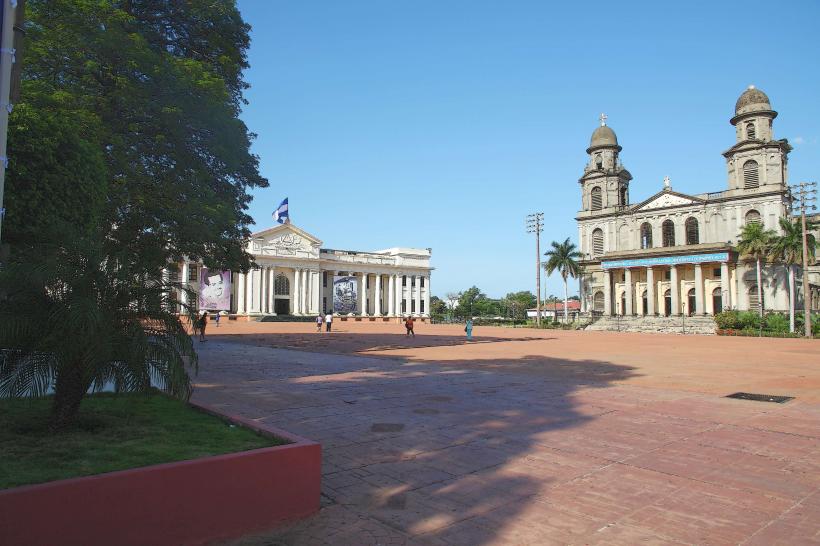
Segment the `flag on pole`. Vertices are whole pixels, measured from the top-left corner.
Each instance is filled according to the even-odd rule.
[[[273,213],[273,219],[279,223],[285,223],[286,219],[289,219],[288,208],[288,198],[285,198],[280,204],[277,209]]]

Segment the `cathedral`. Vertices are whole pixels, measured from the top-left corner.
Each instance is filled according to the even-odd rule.
[[[765,93],[751,85],[738,97],[731,123],[735,130],[735,143],[723,153],[726,161],[726,188],[721,191],[692,195],[676,191],[667,177],[660,191],[639,203],[630,203],[629,188],[632,177],[619,158],[622,149],[612,128],[606,125],[606,116],[601,115],[601,124],[593,132],[587,152],[589,159],[580,180],[582,203],[577,218],[583,270],[580,280],[581,312],[609,316],[640,316],[711,315],[725,309],[756,310],[761,305],[767,310],[785,311],[789,307],[788,274],[783,264],[766,263],[761,271],[763,301],[759,301],[755,264],[739,256],[735,247],[744,224],[755,222],[780,233],[779,219],[792,216],[792,197],[787,183],[789,144],[786,139],[775,139],[773,123],[777,115]],[[816,272],[810,271],[812,308],[816,306],[820,288]],[[801,273],[798,269],[796,308],[802,309]]]

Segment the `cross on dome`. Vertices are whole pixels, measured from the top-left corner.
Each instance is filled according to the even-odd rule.
[[[602,126],[606,126],[606,120],[608,117],[605,113],[601,113],[600,116],[601,127]]]

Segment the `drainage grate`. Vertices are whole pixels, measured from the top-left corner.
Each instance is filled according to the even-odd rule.
[[[795,398],[794,397],[762,394],[758,394],[741,392],[739,392],[726,396],[730,398],[748,400],[765,402],[784,403]]]

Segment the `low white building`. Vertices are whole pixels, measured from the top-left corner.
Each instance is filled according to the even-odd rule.
[[[252,256],[256,266],[248,273],[203,271],[201,264],[185,262],[178,264],[180,282],[200,295],[197,308],[213,311],[226,311],[241,317],[277,315],[309,316],[333,311],[335,315],[369,317],[396,317],[409,315],[424,318],[429,317],[430,298],[431,250],[397,247],[372,252],[340,250],[322,248],[322,240],[288,223],[254,233],[248,243],[247,250]]]

